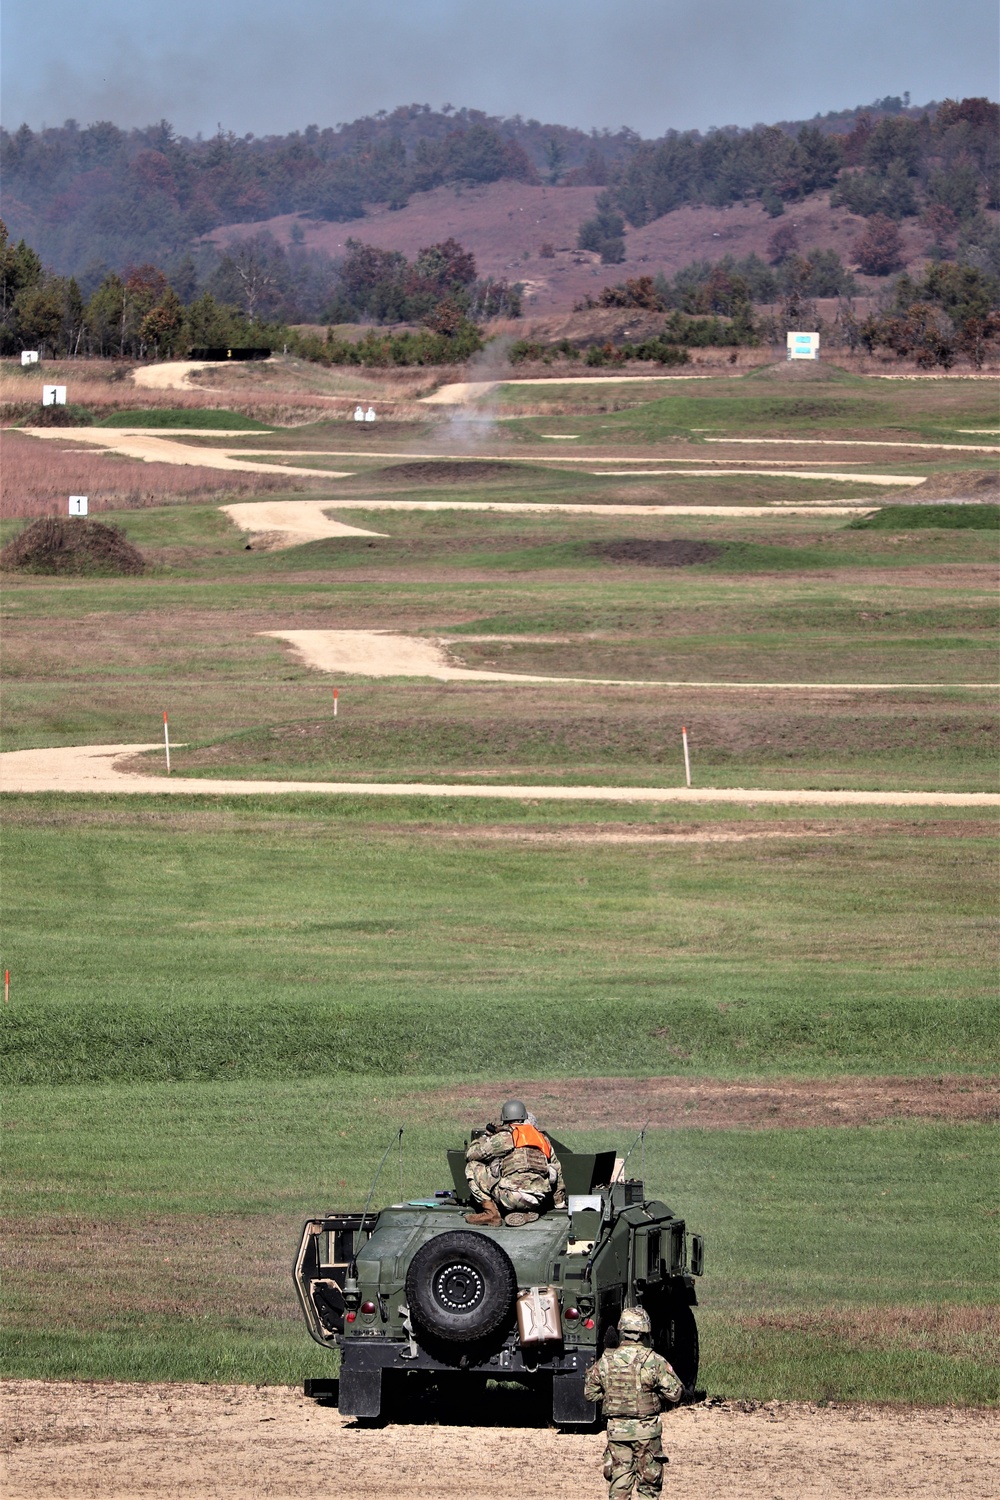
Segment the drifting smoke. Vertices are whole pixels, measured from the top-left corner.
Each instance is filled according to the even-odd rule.
[[[499,407],[497,392],[499,385],[511,376],[512,370],[509,358],[509,350],[513,340],[511,336],[505,335],[494,339],[468,362],[466,381],[472,388],[467,401],[448,409],[448,417],[436,434],[436,443],[444,452],[475,454],[494,447],[505,437],[497,422]]]

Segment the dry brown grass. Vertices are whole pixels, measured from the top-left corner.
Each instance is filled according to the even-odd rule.
[[[0,472],[0,518],[28,518],[65,514],[69,494],[87,494],[91,513],[181,503],[213,503],[289,490],[289,480],[278,473],[227,472],[207,467],[146,463],[92,450],[62,446],[53,441],[42,442],[10,430],[3,435],[3,460]],[[312,480],[296,479],[295,489],[312,488]]]
[[[227,409],[277,425],[296,426],[326,417],[349,419],[359,398],[391,409],[395,419],[426,420],[427,413],[415,403],[442,382],[462,378],[461,368],[396,370],[330,369],[300,360],[279,358],[275,361],[209,369],[193,374],[190,388],[158,390],[133,385],[134,362],[107,360],[46,361],[43,372],[37,367],[24,370],[10,361],[0,362],[0,422],[6,425],[31,418],[39,409],[42,382],[66,384],[69,403],[99,411],[102,416],[115,412],[142,409]]]

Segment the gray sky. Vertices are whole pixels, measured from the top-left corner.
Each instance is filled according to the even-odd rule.
[[[667,130],[807,117],[909,90],[914,103],[965,95],[997,96],[998,14],[993,0],[589,0],[251,0],[5,0],[2,119],[7,127],[109,119],[126,128],[168,118],[182,134],[213,133],[218,124],[239,134],[283,133],[309,124],[330,125],[402,103],[454,104],[585,127],[630,125],[648,137]]]

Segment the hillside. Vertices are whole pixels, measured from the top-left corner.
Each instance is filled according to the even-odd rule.
[[[479,275],[523,282],[525,316],[541,316],[566,311],[610,282],[661,271],[669,277],[696,259],[716,260],[728,252],[739,258],[754,252],[764,259],[776,223],[758,204],[729,206],[685,205],[641,227],[625,226],[625,261],[615,266],[602,265],[599,254],[576,249],[578,225],[593,213],[598,187],[546,187],[507,180],[470,188],[443,187],[413,196],[404,209],[373,209],[361,223],[337,224],[318,222],[296,214],[278,216],[254,227],[255,232],[268,231],[283,245],[291,247],[294,233],[301,248],[338,257],[349,237],[413,258],[421,247],[451,235],[475,255]],[[803,253],[816,246],[835,250],[846,265],[852,264],[852,243],[864,227],[865,219],[830,205],[830,192],[822,192],[790,207],[779,222],[796,227]],[[906,267],[914,273],[927,259],[932,237],[916,218],[909,218],[900,225]],[[219,249],[247,235],[247,225],[230,223],[208,237]],[[874,290],[881,278],[858,276],[862,288]],[[543,244],[552,246],[553,257],[541,255]]]

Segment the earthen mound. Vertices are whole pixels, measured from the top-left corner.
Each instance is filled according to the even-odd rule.
[[[114,526],[87,519],[45,517],[35,522],[10,541],[0,553],[0,567],[6,570],[43,574],[70,574],[137,575],[145,571],[145,560],[120,529]]]
[[[462,460],[456,461],[442,460],[398,464],[381,470],[379,477],[404,480],[414,480],[435,483],[460,483],[509,476],[513,470],[509,463],[483,460]]]
[[[681,539],[658,540],[646,539],[623,539],[618,541],[590,543],[587,550],[591,555],[612,562],[660,567],[683,567],[712,562],[726,551],[722,544]]]

